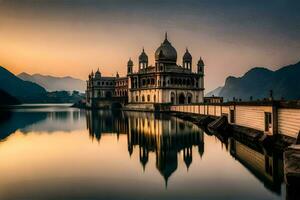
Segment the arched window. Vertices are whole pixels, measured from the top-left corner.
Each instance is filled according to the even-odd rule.
[[[154,98],[154,102],[156,102],[156,95],[154,95],[153,100]]]
[[[188,104],[192,103],[192,95],[193,94],[189,93],[187,95],[187,102]]]
[[[150,102],[150,95],[147,95],[147,101]]]
[[[138,102],[138,98],[139,99],[137,94],[136,98],[136,102]]]
[[[172,104],[175,104],[175,93],[173,92],[171,92],[170,96],[170,100]]]
[[[182,92],[179,96],[178,100],[179,104],[185,104],[185,96]]]
[[[144,94],[142,97],[142,102],[146,101],[145,100]]]

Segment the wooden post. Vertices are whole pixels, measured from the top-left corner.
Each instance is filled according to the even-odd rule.
[[[277,105],[273,105],[272,108],[272,135],[277,135],[278,133],[278,110]]]

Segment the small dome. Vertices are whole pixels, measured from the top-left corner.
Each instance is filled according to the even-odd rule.
[[[133,61],[130,59],[132,58],[130,58],[127,64],[127,66],[133,66]]]
[[[176,50],[171,44],[168,40],[167,37],[167,33],[164,41],[156,51],[155,54],[155,59],[156,61],[161,60],[171,61],[176,63],[177,59],[177,52]]]
[[[192,57],[187,48],[186,51],[183,57],[183,60],[192,60]]]
[[[143,50],[140,56],[139,57],[139,61],[142,62],[148,62],[148,57],[144,50],[144,47]]]
[[[100,78],[101,77],[101,73],[100,73],[99,69],[98,69],[95,74],[95,78]]]
[[[198,62],[198,66],[204,66],[204,62],[200,56],[200,58]]]

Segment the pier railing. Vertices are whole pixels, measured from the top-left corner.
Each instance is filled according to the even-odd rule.
[[[232,102],[212,104],[206,103],[184,105],[174,105],[170,106],[170,111],[175,112],[192,113],[194,114],[216,116],[217,117],[224,115],[228,116],[228,123],[251,128],[262,131],[269,135],[274,135],[278,134],[290,137],[296,138],[299,132],[300,128],[300,102],[298,101],[286,102],[288,101],[262,101],[260,102]]]

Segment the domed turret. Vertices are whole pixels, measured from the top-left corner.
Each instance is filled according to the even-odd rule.
[[[185,68],[191,70],[192,70],[192,57],[187,48],[186,47],[186,51],[183,57],[183,68]]]
[[[198,73],[204,73],[204,65],[205,67],[204,62],[201,57],[200,58],[197,64],[198,68]]]
[[[183,57],[184,58],[182,59],[187,61],[188,59],[188,61],[192,60],[192,57],[190,53],[186,47],[186,51]]]
[[[144,50],[144,47],[141,54],[139,57],[139,69],[143,69],[147,67],[148,67],[148,57]]]
[[[95,74],[95,78],[101,78],[101,74],[99,70],[99,67]]]
[[[133,71],[133,61],[131,59],[131,57],[127,63],[127,74],[131,74]]]
[[[127,66],[133,66],[133,61],[130,59],[132,58],[130,58],[127,64]]]
[[[164,42],[160,45],[160,47],[156,50],[155,55],[155,60],[158,61],[171,63],[176,64],[177,58],[177,52],[176,50],[168,40],[167,35],[167,33],[166,33]]]
[[[139,57],[139,61],[142,62],[148,62],[148,57],[144,50],[144,47],[142,51],[142,52]]]

